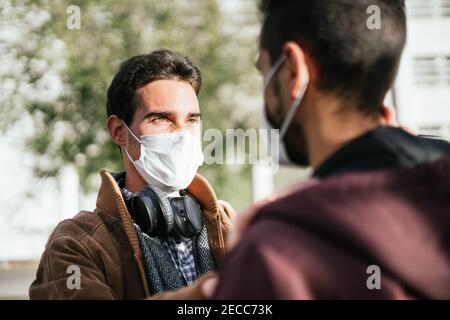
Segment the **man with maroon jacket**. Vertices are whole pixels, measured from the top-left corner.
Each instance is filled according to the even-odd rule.
[[[241,240],[233,249],[221,269],[218,286],[213,297],[220,299],[349,299],[358,298],[385,299],[422,298],[450,299],[450,146],[447,142],[414,136],[401,129],[387,126],[390,114],[383,107],[383,101],[395,78],[406,37],[406,24],[404,0],[323,0],[319,1],[279,0],[266,0],[262,2],[263,23],[260,40],[260,52],[257,65],[264,77],[265,116],[269,127],[280,129],[281,159],[301,166],[310,165],[314,171],[312,179],[295,187],[288,193],[242,216],[241,221],[253,218]],[[369,26],[369,6],[377,6],[381,13],[381,27]]]

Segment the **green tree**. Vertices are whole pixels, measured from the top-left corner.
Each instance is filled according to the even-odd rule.
[[[246,128],[255,124],[254,112],[244,104],[245,99],[257,95],[259,82],[253,66],[256,49],[255,33],[256,15],[253,1],[239,1],[240,8],[244,8],[244,13],[226,11],[218,0],[167,0],[163,1],[136,0],[131,3],[119,0],[86,1],[53,0],[49,1],[24,1],[30,6],[35,6],[50,13],[50,19],[32,34],[36,37],[50,35],[64,44],[63,56],[64,68],[61,72],[63,91],[54,101],[37,100],[24,104],[34,120],[35,131],[28,144],[40,160],[36,162],[35,171],[38,176],[55,175],[64,164],[73,164],[77,167],[85,191],[92,190],[98,182],[98,169],[121,170],[122,164],[119,152],[110,140],[105,127],[106,115],[105,109],[107,88],[121,61],[135,55],[161,48],[167,48],[189,56],[202,70],[204,85],[199,98],[204,120],[204,129],[217,128],[223,131],[227,128]],[[201,171],[211,181],[220,197],[229,201],[238,208],[245,206],[251,199],[250,167],[246,166],[233,170],[223,165],[203,166]],[[65,24],[68,17],[67,7],[74,4],[81,8],[81,30],[69,30]]]

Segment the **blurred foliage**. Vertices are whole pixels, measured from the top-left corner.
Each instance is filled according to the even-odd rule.
[[[244,13],[223,10],[223,5],[217,0],[136,0],[131,2],[119,0],[88,1],[84,0],[71,1],[54,0],[50,1],[28,1],[29,5],[46,9],[52,17],[33,34],[41,37],[52,35],[64,43],[64,68],[61,72],[63,92],[55,101],[49,102],[35,100],[25,106],[32,116],[35,132],[28,142],[31,149],[37,156],[35,171],[38,176],[55,175],[64,164],[74,164],[79,172],[84,191],[95,191],[98,180],[98,172],[102,167],[113,171],[122,169],[122,162],[117,147],[111,142],[105,126],[106,116],[106,92],[112,78],[122,61],[134,55],[145,53],[161,48],[166,48],[187,55],[201,69],[203,77],[203,87],[199,97],[203,119],[203,129],[217,128],[223,131],[227,128],[248,128],[256,125],[254,110],[245,106],[245,98],[258,97],[259,80],[253,66],[257,48],[255,28],[257,24],[256,4],[252,1],[235,1]],[[211,182],[219,197],[228,201],[239,209],[251,202],[251,183],[250,168],[246,166],[234,168],[224,165],[205,165],[200,170]],[[74,4],[81,8],[81,30],[70,30],[66,27],[67,7]]]

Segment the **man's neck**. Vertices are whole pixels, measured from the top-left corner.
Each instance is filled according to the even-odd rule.
[[[125,184],[125,188],[129,191],[133,193],[141,191],[145,186],[145,182],[139,174],[134,167],[133,167],[126,168]]]
[[[385,122],[382,116],[368,116],[358,112],[356,108],[348,105],[344,106],[338,105],[338,103],[332,100],[328,100],[323,99],[320,103],[308,106],[308,118],[304,127],[308,150],[310,164],[314,170],[334,153],[344,145],[367,132],[385,124]]]

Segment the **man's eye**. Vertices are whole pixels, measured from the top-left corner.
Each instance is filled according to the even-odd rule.
[[[199,123],[200,122],[200,118],[196,117],[195,118],[191,118],[190,117],[189,122],[194,123]]]
[[[151,122],[157,122],[164,121],[168,121],[168,118],[166,117],[161,116],[159,117],[153,117],[151,120]]]

